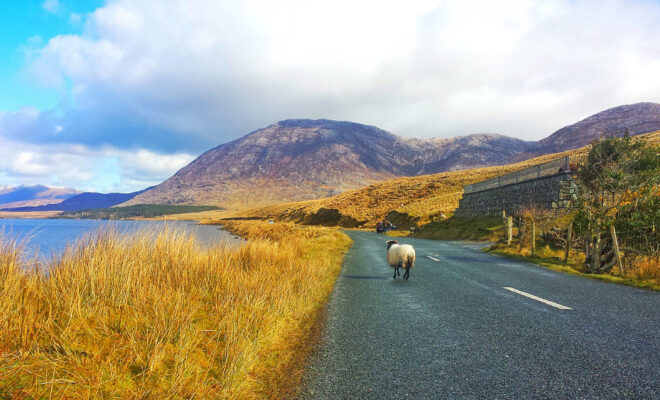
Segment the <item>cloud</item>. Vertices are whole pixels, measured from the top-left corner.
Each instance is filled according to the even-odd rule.
[[[59,111],[61,122],[44,115],[45,123],[68,127],[56,140],[125,147],[138,145],[153,149],[199,151],[285,118],[300,117],[348,119],[377,125],[408,136],[450,136],[491,130],[528,139],[539,139],[566,124],[610,106],[639,101],[660,101],[660,77],[655,68],[660,60],[660,39],[654,34],[660,8],[656,2],[534,1],[411,1],[407,3],[374,1],[251,1],[117,0],[95,11],[89,18],[87,32],[82,35],[64,35],[53,38],[40,51],[30,70],[43,82],[63,90],[69,100]],[[48,128],[43,135],[52,138]]]
[[[113,192],[130,192],[160,183],[194,159],[193,155],[184,153],[172,154],[160,154],[146,150],[130,151],[109,147],[93,149],[80,145],[33,145],[20,142],[10,141],[0,138],[0,176],[6,184],[48,184],[52,186],[67,186],[90,191]]]
[[[0,113],[0,136],[13,141],[49,145],[81,145],[87,148],[144,149],[155,154],[195,154],[285,118],[329,118],[373,124],[401,135],[445,137],[480,132],[495,132],[538,141],[561,127],[609,107],[642,101],[660,101],[660,37],[656,35],[660,6],[656,1],[547,1],[515,0],[495,2],[467,0],[429,1],[325,0],[232,0],[216,2],[201,0],[113,0],[84,18],[82,35],[58,35],[32,51],[28,70],[35,80],[61,91],[62,103],[54,110],[23,109],[12,113]]]
[[[60,4],[58,0],[45,0],[41,5],[44,10],[50,13],[57,13],[59,10],[61,5]]]

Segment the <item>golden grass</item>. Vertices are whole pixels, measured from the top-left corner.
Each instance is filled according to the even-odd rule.
[[[306,343],[339,273],[342,254],[350,245],[350,239],[340,232],[321,228],[295,228],[279,225],[260,226],[235,223],[232,228],[252,239],[238,249],[224,246],[205,248],[185,233],[173,230],[143,232],[125,237],[111,231],[99,232],[66,251],[61,259],[50,261],[43,271],[21,260],[21,246],[5,239],[0,247],[0,398],[104,398],[125,399],[148,398],[215,398],[236,399],[281,398],[290,396],[302,371],[300,351],[308,347]]]
[[[241,210],[237,209],[232,209],[230,210],[224,209],[213,210],[190,213],[172,214],[149,218],[142,218],[148,220],[185,221],[203,221],[207,222],[224,218],[229,218],[241,216]]]
[[[633,265],[630,271],[626,271],[628,275],[636,279],[641,280],[647,280],[654,281],[657,285],[660,290],[660,260],[656,259],[647,258],[639,261]]]
[[[504,233],[504,225],[502,217],[461,217],[453,216],[445,220],[430,223],[421,227],[419,231],[411,235],[414,237],[441,240],[467,240],[495,242],[501,239]]]
[[[490,249],[490,252],[507,257],[531,262],[548,268],[556,271],[598,280],[653,290],[660,290],[660,266],[652,261],[639,263],[635,264],[632,268],[626,269],[623,275],[619,275],[618,268],[613,269],[610,274],[594,274],[586,273],[583,264],[584,254],[572,254],[565,266],[563,263],[563,250],[553,250],[546,246],[537,249],[534,255],[531,255],[528,249],[519,250],[515,247],[501,247],[497,246]]]

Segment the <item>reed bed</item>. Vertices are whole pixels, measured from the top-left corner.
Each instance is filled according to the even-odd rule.
[[[269,229],[278,234],[253,239],[238,248],[224,246],[204,247],[185,232],[170,229],[123,235],[111,230],[99,231],[66,250],[60,259],[53,259],[41,267],[34,261],[23,261],[21,244],[3,237],[0,243],[0,398],[101,398],[105,399],[148,398],[211,398],[242,399],[287,397],[293,393],[302,368],[301,350],[306,348],[320,311],[325,303],[340,269],[342,254],[350,245],[350,239],[339,232],[321,228],[291,229],[281,227]],[[233,228],[264,233],[264,229],[238,225]]]

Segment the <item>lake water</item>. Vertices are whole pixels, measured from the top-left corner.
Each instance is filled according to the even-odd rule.
[[[238,246],[242,240],[216,226],[210,225],[198,225],[191,221],[146,221],[124,220],[109,221],[103,220],[53,219],[0,219],[0,231],[4,236],[27,241],[26,252],[25,256],[32,257],[37,254],[43,257],[48,257],[59,254],[69,244],[74,242],[88,233],[92,233],[107,227],[111,227],[123,233],[135,232],[143,228],[160,227],[167,227],[182,228],[189,232],[194,233],[200,242],[207,245],[211,245],[226,242]]]

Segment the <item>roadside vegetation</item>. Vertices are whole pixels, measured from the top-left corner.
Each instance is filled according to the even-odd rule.
[[[500,240],[492,250],[504,255],[527,259],[557,269],[565,270],[570,267],[571,272],[636,286],[660,289],[660,145],[650,145],[643,140],[634,140],[626,136],[622,138],[607,138],[593,142],[586,161],[577,173],[581,188],[575,213],[559,216],[548,211],[529,207],[516,213],[513,243],[507,243],[503,220]]]
[[[452,216],[444,220],[433,222],[423,226],[411,236],[415,237],[440,240],[465,240],[491,242],[496,242],[501,239],[504,228],[504,222],[501,217],[462,217]]]
[[[100,219],[104,220],[113,219],[144,218],[152,218],[166,215],[192,213],[214,210],[220,209],[215,206],[201,206],[179,205],[144,204],[120,207],[104,208],[75,211],[63,212],[54,216],[54,218],[94,219]]]
[[[147,231],[125,236],[108,229],[89,236],[64,252],[62,257],[42,264],[35,260],[23,260],[21,244],[4,237],[0,244],[0,398],[107,398],[116,399],[159,398],[223,398],[227,399],[290,398],[300,378],[304,359],[310,350],[317,321],[339,272],[343,253],[350,247],[350,238],[336,230],[259,222],[232,222],[225,227],[250,239],[239,248],[221,246],[205,248],[181,230]]]

